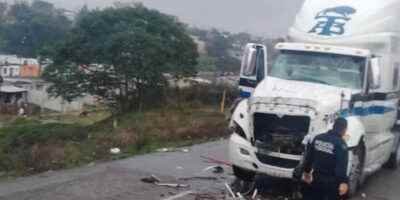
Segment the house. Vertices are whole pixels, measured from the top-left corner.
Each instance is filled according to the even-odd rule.
[[[35,78],[40,77],[41,73],[41,68],[39,63],[37,59],[29,58],[21,58],[14,55],[0,55],[0,75],[3,77],[12,77],[31,78]]]
[[[3,66],[2,66],[0,70],[0,75],[3,77],[19,77],[20,75],[20,66],[18,65],[9,65],[11,64]]]
[[[17,87],[10,85],[1,85],[0,88],[0,112],[2,113],[13,114],[17,114],[19,108],[23,107],[24,106],[28,103],[28,91],[25,89]]]
[[[41,69],[39,65],[37,64],[25,64],[21,66],[20,65],[19,76],[22,78],[29,78],[40,77],[41,73]]]

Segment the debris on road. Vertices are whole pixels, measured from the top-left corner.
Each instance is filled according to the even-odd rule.
[[[157,176],[153,175],[149,176],[151,177],[142,178],[141,181],[147,183],[152,183],[152,184],[161,182],[161,178],[160,180]]]
[[[160,148],[162,149],[158,149],[155,151],[164,153],[167,152],[171,152],[175,151],[175,149],[169,148]]]
[[[161,153],[174,152],[179,152],[188,153],[191,151],[187,148],[183,148],[179,149],[175,148],[159,148],[161,149],[157,149],[156,151]]]
[[[258,194],[258,189],[255,189],[253,194],[251,198],[253,200],[255,200]]]
[[[233,197],[235,199],[236,199],[236,195],[234,193],[232,189],[227,182],[226,184],[225,182],[225,186],[232,198]]]
[[[179,178],[178,180],[188,181],[191,180],[201,180],[212,181],[216,181],[219,179],[216,177],[209,177],[197,176],[193,176],[195,177],[191,177]]]
[[[155,183],[155,185],[160,186],[170,187],[175,188],[187,188],[191,186],[187,184],[171,183]]]
[[[216,165],[218,166],[210,166],[203,169],[203,172],[206,172],[212,170],[213,173],[220,174],[224,172],[224,169],[220,166]]]
[[[181,193],[180,193],[173,196],[167,197],[169,198],[161,199],[164,200],[172,200],[179,199],[188,195],[193,194],[195,193],[192,191],[186,191]]]
[[[224,160],[213,158],[215,157],[206,156],[202,155],[204,156],[199,156],[202,158],[206,160],[206,162],[211,163],[222,165],[225,165],[230,167],[233,165],[229,162]]]
[[[367,198],[367,195],[364,193],[362,193],[361,196],[364,200],[365,199]]]
[[[120,154],[121,152],[120,148],[111,148],[110,151],[111,154]]]
[[[190,149],[184,148],[180,150],[185,153],[189,153],[191,151],[189,150]]]
[[[162,186],[176,188],[187,188],[191,186],[187,184],[173,183],[162,182],[157,176],[153,175],[149,176],[151,177],[146,177],[141,179],[141,181],[145,183],[154,184],[158,186]]]

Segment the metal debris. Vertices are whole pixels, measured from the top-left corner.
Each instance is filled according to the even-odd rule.
[[[252,200],[255,200],[258,194],[258,189],[255,189],[253,195],[252,196]]]
[[[160,179],[154,175],[149,176],[151,177],[142,178],[141,181],[147,183],[154,184],[158,186],[162,186],[176,188],[187,188],[191,186],[187,184],[173,183],[162,182],[161,179]]]
[[[212,170],[213,173],[217,173],[219,174],[224,172],[224,169],[220,166],[212,166],[208,167],[205,167],[207,168],[203,169],[204,172]]]
[[[232,197],[235,199],[236,199],[236,196],[231,188],[228,183],[225,183],[225,186],[228,191],[228,192],[231,196]]]
[[[212,181],[216,181],[219,179],[216,177],[211,177],[199,176],[195,176],[193,177],[189,177],[179,178],[178,180],[188,181],[191,180],[201,180]]]
[[[161,181],[157,176],[153,175],[149,176],[151,177],[142,178],[141,181],[147,183],[152,183],[152,184],[161,182]]]
[[[175,188],[187,188],[191,186],[187,184],[171,183],[155,183],[155,185],[160,186],[170,187]]]

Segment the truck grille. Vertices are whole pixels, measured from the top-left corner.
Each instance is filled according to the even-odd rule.
[[[300,161],[291,160],[280,158],[270,156],[258,153],[256,153],[256,155],[259,161],[265,164],[273,166],[278,167],[289,169],[293,169],[297,167],[299,165]]]
[[[309,130],[311,118],[307,116],[288,116],[290,115],[279,116],[274,114],[256,113],[254,115],[254,135],[255,143],[258,148],[261,148],[276,152],[298,155],[302,154],[304,149],[302,143],[302,141],[307,134]]]

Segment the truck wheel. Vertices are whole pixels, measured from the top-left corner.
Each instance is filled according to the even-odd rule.
[[[255,180],[255,173],[251,171],[245,170],[235,166],[233,166],[233,170],[234,174],[236,177],[234,181],[231,184],[232,189],[234,193],[237,193],[238,192],[245,196],[247,195],[251,195],[254,191],[256,187]]]
[[[397,146],[396,151],[392,153],[389,160],[385,165],[386,168],[393,169],[397,169],[399,167],[400,163],[400,142],[397,142]]]
[[[256,188],[256,184],[255,180],[251,181],[246,181],[236,177],[234,181],[231,183],[231,187],[233,191],[235,194],[238,193],[242,194],[244,196],[248,196],[253,194]]]
[[[363,183],[365,178],[363,173],[364,161],[364,152],[363,148],[359,146],[350,152],[351,153],[353,158],[352,160],[350,172],[349,177],[349,195],[353,197],[356,193],[358,189]]]

